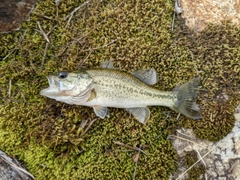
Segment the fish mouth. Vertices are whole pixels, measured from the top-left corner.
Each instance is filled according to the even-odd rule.
[[[50,75],[48,76],[47,77],[49,85],[49,87],[40,91],[40,95],[49,97],[52,96],[57,96],[59,93],[59,89],[56,87],[53,76]]]

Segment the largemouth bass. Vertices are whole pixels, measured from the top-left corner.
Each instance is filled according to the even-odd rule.
[[[150,86],[157,82],[157,73],[153,68],[145,70],[139,70],[132,73],[129,73],[114,69],[112,62],[105,62],[100,66],[103,68],[97,69],[84,69],[77,71],[69,72],[65,71],[54,74],[47,77],[49,84],[48,88],[41,90],[40,94],[42,95],[65,103],[93,107],[95,114],[102,119],[106,117],[108,111],[108,107],[124,108],[140,122],[144,124],[146,123],[150,116],[150,112],[147,106],[165,106],[170,108],[177,112],[194,119],[200,119],[201,117],[200,109],[195,102],[195,98],[198,90],[199,78],[195,78],[177,87],[172,91],[161,91]]]

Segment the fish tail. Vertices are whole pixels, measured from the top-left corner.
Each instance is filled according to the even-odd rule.
[[[195,100],[198,90],[198,86],[200,82],[200,78],[197,77],[177,87],[172,91],[175,92],[177,96],[173,109],[178,112],[184,115],[193,119],[201,119],[201,111],[198,105],[199,104],[196,104]]]

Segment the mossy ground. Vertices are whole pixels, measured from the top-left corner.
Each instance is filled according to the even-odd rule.
[[[23,24],[20,31],[1,36],[0,56],[5,59],[0,62],[0,93],[2,97],[0,101],[0,148],[7,153],[15,155],[25,162],[28,170],[38,179],[132,179],[136,165],[132,158],[137,153],[128,148],[117,145],[116,141],[135,147],[142,147],[146,155],[141,153],[137,163],[136,179],[168,179],[170,175],[175,169],[175,162],[176,156],[170,142],[167,139],[168,133],[178,126],[193,128],[199,137],[215,141],[225,136],[232,128],[234,121],[233,113],[235,105],[239,102],[239,96],[235,91],[239,90],[240,78],[239,69],[240,48],[238,44],[240,37],[240,29],[227,23],[220,26],[211,26],[201,34],[195,35],[185,28],[179,19],[174,32],[171,32],[171,21],[173,9],[173,5],[171,1],[158,0],[154,1],[91,1],[87,3],[76,1],[61,1],[57,4],[50,0],[40,0],[32,14],[31,19]],[[128,71],[150,67],[154,67],[159,73],[160,80],[156,87],[163,90],[169,90],[200,74],[202,81],[198,102],[203,108],[203,120],[195,121],[182,116],[176,121],[177,114],[167,108],[159,107],[151,108],[151,118],[146,125],[141,125],[124,111],[117,109],[111,109],[110,117],[103,120],[97,119],[86,133],[83,133],[96,117],[92,109],[87,107],[72,106],[54,101],[40,96],[39,91],[48,85],[45,76],[51,72],[63,70],[74,70],[84,67],[98,67],[101,61],[113,60],[117,68]],[[223,99],[223,92],[229,96],[228,100]],[[46,35],[45,39],[40,30],[40,26]],[[82,6],[70,16],[75,8]]]

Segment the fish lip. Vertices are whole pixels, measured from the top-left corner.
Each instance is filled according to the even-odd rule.
[[[50,88],[54,86],[54,82],[53,77],[54,76],[51,75],[47,76],[47,77],[49,85],[49,89]]]
[[[46,76],[47,80],[48,78],[49,87],[44,89],[40,91],[40,95],[45,96],[52,96],[58,92],[58,90],[56,86],[55,85],[54,80],[52,75]]]

